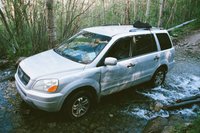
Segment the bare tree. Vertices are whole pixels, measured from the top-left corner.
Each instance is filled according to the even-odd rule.
[[[66,21],[64,26],[63,37],[66,38],[70,36],[75,33],[78,28],[79,28],[80,18],[83,14],[85,14],[94,3],[94,1],[89,1],[83,0],[80,4],[80,1],[78,0],[69,0],[69,1],[68,5],[65,6],[69,9],[67,9],[66,17]],[[77,6],[78,5],[80,6]],[[69,31],[71,32],[68,32]]]
[[[162,26],[162,19],[164,6],[165,0],[160,0],[160,4],[159,15],[158,22],[157,26],[160,27]]]
[[[103,24],[105,24],[105,19],[106,21],[105,16],[105,1],[103,0],[102,1],[103,10],[102,8],[103,18]]]
[[[167,22],[166,25],[167,27],[169,25],[170,21],[173,21],[174,15],[176,11],[177,1],[178,0],[174,0],[174,3],[171,9],[171,12]]]
[[[134,20],[138,19],[137,18],[137,11],[138,1],[136,0],[134,0],[134,4],[133,2],[134,6]]]
[[[146,11],[145,15],[146,19],[146,23],[149,19],[150,9],[151,1],[152,0],[147,0]]]
[[[130,20],[131,22],[130,17],[130,0],[126,0],[125,14],[125,24],[130,24]]]
[[[49,43],[49,48],[51,48],[55,47],[56,43],[56,32],[54,16],[53,8],[54,4],[53,1],[55,0],[46,0],[46,4],[48,17],[47,16],[48,28]]]

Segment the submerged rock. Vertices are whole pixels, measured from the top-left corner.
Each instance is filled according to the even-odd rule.
[[[149,121],[143,131],[143,133],[173,133],[177,131],[176,127],[181,125],[181,126],[185,127],[191,124],[185,124],[185,121],[181,116],[177,115],[171,115],[169,118],[157,117],[156,118]]]
[[[158,112],[163,108],[163,104],[157,101],[156,102],[151,104],[150,107],[151,110],[154,111]]]
[[[113,114],[109,114],[109,118],[110,116],[111,118],[115,116]]]
[[[143,133],[161,133],[164,128],[168,123],[168,119],[166,118],[160,117],[156,117],[156,118],[149,121],[143,131]]]

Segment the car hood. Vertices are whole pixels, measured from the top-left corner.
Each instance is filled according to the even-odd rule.
[[[20,66],[25,73],[33,80],[42,76],[45,76],[53,74],[71,71],[84,69],[85,65],[83,64],[78,63],[61,56],[52,50],[49,50],[35,55],[27,58],[20,63]]]

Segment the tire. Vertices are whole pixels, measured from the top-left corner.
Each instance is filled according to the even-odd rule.
[[[89,92],[83,91],[79,91],[75,93],[70,96],[69,99],[66,100],[63,107],[63,113],[67,115],[70,119],[76,119],[80,118],[84,116],[88,113],[91,108],[93,104],[93,103],[92,99],[93,101],[92,94]]]
[[[157,70],[154,74],[151,80],[151,83],[153,87],[157,87],[163,84],[166,76],[166,72],[165,69],[161,68]]]

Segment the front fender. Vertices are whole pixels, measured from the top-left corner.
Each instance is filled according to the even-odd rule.
[[[85,79],[80,79],[72,82],[67,85],[63,88],[61,92],[63,95],[63,97],[59,106],[60,110],[61,108],[63,104],[63,103],[68,96],[75,90],[79,88],[80,88],[84,87],[89,86],[93,88],[94,88],[95,91],[97,95],[97,97],[99,97],[100,91],[100,86],[99,82],[93,79],[87,78]]]

